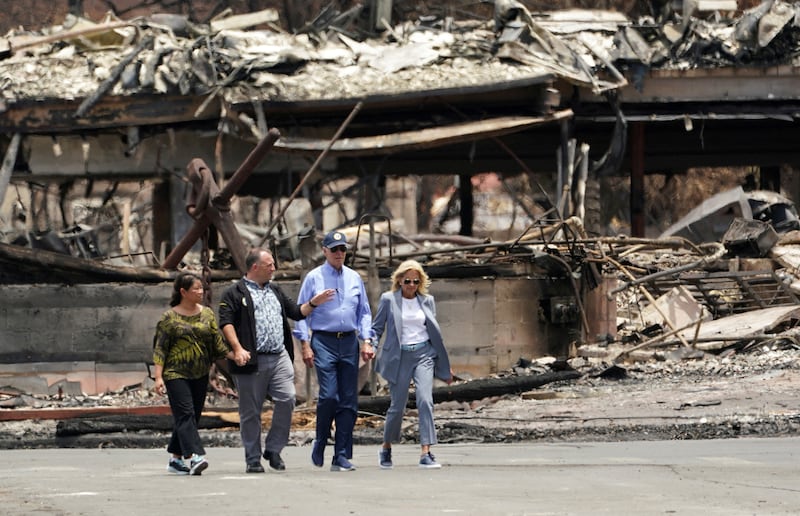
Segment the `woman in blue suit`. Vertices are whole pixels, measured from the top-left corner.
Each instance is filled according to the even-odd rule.
[[[419,417],[419,430],[421,449],[419,468],[441,468],[429,448],[437,442],[433,413],[433,382],[434,376],[450,384],[452,377],[449,360],[436,317],[434,298],[427,293],[431,280],[417,261],[409,260],[402,262],[393,273],[391,290],[382,294],[372,327],[376,344],[385,332],[385,339],[377,360],[376,370],[388,383],[391,396],[391,402],[386,417],[383,441],[379,462],[381,468],[390,470],[393,466],[391,452],[392,443],[400,441],[402,420],[408,399],[410,382],[414,381],[416,401]]]

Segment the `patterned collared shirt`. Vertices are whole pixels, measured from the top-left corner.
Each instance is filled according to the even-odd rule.
[[[279,353],[284,348],[283,337],[283,323],[280,304],[278,298],[267,283],[263,288],[251,280],[243,278],[254,304],[254,315],[256,323],[256,345],[259,353]]]

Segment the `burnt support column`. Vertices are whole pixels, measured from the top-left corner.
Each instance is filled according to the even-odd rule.
[[[460,235],[469,236],[473,236],[474,210],[474,202],[471,181],[471,176],[462,173],[459,177],[460,220]]]
[[[322,186],[320,183],[316,183],[307,187],[307,196],[312,212],[314,227],[319,229],[323,229],[323,219],[324,201],[322,195]]]
[[[630,144],[631,161],[630,182],[630,211],[631,233],[631,237],[645,237],[645,218],[644,214],[645,200],[644,175],[644,147],[645,143],[644,122],[634,122],[630,124]]]
[[[763,190],[769,190],[777,192],[780,192],[781,188],[781,181],[780,166],[764,166],[760,168],[759,181],[759,188]]]
[[[418,177],[417,184],[417,219],[416,232],[428,232],[432,231],[432,219],[431,215],[432,197],[435,190],[435,180],[430,176],[424,175]]]
[[[787,187],[788,190],[787,195],[792,200],[800,199],[800,166],[799,166],[793,164],[788,167],[789,175],[789,179]]]
[[[170,198],[171,182],[168,180],[156,182],[153,189],[152,200],[152,211],[153,215],[152,232],[152,248],[159,261],[163,260],[172,248],[172,215]]]

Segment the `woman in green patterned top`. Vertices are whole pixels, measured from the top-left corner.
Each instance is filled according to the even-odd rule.
[[[172,456],[166,469],[170,472],[182,475],[200,475],[208,466],[197,425],[204,406],[208,384],[210,367],[217,360],[224,358],[233,359],[233,355],[223,340],[213,310],[202,305],[204,289],[201,279],[193,273],[181,273],[175,280],[169,309],[162,316],[157,325],[154,338],[155,390],[160,394],[167,393],[174,422],[173,432],[167,450]]]

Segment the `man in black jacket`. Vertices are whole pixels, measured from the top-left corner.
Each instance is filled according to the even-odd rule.
[[[261,410],[268,394],[274,403],[272,423],[265,439],[263,456],[274,471],[284,471],[286,466],[280,455],[288,440],[295,400],[294,369],[293,365],[294,349],[288,318],[299,320],[305,318],[318,305],[330,300],[333,294],[325,290],[300,307],[271,281],[276,268],[272,254],[268,250],[257,248],[249,252],[246,259],[247,272],[243,279],[228,287],[222,296],[218,311],[219,325],[226,340],[234,353],[231,370],[239,395],[240,431],[245,453],[246,473],[263,473],[261,438]]]

